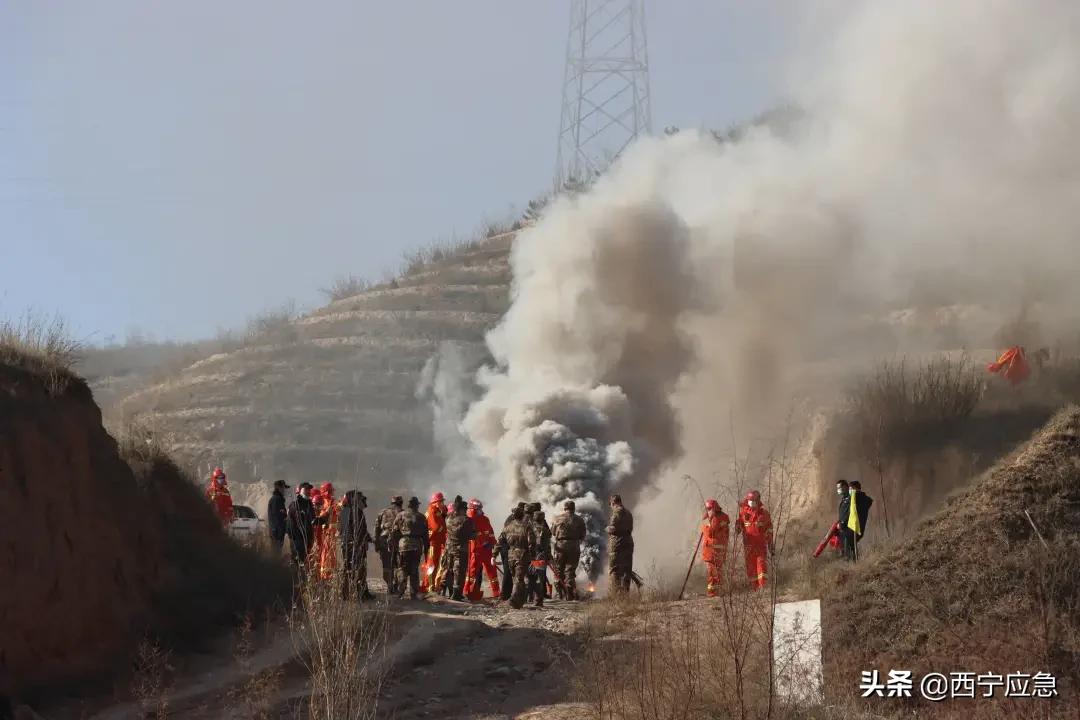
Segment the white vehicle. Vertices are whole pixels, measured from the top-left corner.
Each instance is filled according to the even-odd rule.
[[[259,517],[252,508],[242,505],[234,505],[233,510],[234,516],[229,528],[230,533],[234,535],[243,537],[252,536],[256,534],[259,528]]]

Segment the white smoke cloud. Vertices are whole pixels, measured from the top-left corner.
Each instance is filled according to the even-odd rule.
[[[751,436],[770,426],[789,408],[798,377],[809,362],[848,361],[926,341],[893,329],[882,319],[897,308],[973,303],[998,326],[1034,304],[1049,334],[1075,327],[1080,287],[1072,278],[1080,264],[1080,145],[1074,133],[1080,119],[1080,4],[958,1],[946,3],[860,3],[823,43],[830,51],[801,61],[800,120],[781,135],[766,126],[749,129],[738,141],[721,144],[696,132],[638,142],[587,195],[557,201],[537,226],[520,234],[513,251],[514,291],[512,308],[487,340],[497,366],[479,374],[484,396],[470,408],[462,427],[513,494],[553,504],[568,497],[595,504],[616,489],[631,501],[659,486],[666,467],[720,472],[717,449],[731,422]],[[960,325],[957,340],[968,346],[990,343],[990,323]]]

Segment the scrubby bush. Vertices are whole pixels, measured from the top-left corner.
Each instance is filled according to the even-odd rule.
[[[866,457],[886,456],[909,447],[947,438],[976,410],[983,392],[983,384],[970,360],[965,355],[958,358],[943,356],[919,364],[910,363],[905,359],[884,362],[852,385],[847,394],[847,402]]]
[[[49,317],[32,312],[28,312],[17,320],[0,320],[0,363],[22,368],[44,377],[49,392],[55,395],[62,394],[73,377],[72,369],[82,355],[82,344],[73,338],[64,319],[59,316]]]

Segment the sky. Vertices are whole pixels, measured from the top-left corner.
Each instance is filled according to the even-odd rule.
[[[243,325],[247,317],[291,300],[308,309],[326,302],[319,289],[346,272],[379,280],[400,265],[403,251],[437,240],[467,236],[488,220],[504,220],[552,185],[570,3],[566,0],[467,0],[462,2],[335,0],[307,3],[279,0],[148,2],[144,0],[8,0],[0,4],[0,319],[25,313],[60,314],[84,343],[121,340],[135,331],[161,339],[196,339]],[[801,26],[780,0],[646,0],[654,131],[666,126],[724,128],[783,102],[788,75],[786,62]]]

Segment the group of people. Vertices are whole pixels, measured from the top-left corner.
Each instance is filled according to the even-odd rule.
[[[390,505],[377,514],[373,533],[369,532],[366,518],[367,498],[359,491],[349,491],[336,500],[331,482],[316,488],[310,483],[299,483],[293,501],[286,503],[285,492],[290,486],[277,480],[266,510],[271,541],[280,550],[288,537],[292,560],[299,574],[329,581],[338,573],[337,548],[340,544],[345,597],[354,591],[361,601],[374,598],[367,585],[366,553],[373,543],[382,564],[382,575],[389,594],[413,599],[426,592],[442,593],[458,601],[483,599],[485,579],[492,596],[520,609],[528,600],[540,607],[553,592],[561,599],[578,600],[577,574],[588,525],[571,500],[563,503],[563,511],[549,524],[539,503],[517,503],[497,535],[480,499],[464,500],[459,495],[448,503],[441,491],[433,494],[423,515],[417,498],[392,497]],[[611,586],[615,592],[628,590],[633,575],[633,517],[616,494],[608,500],[613,512],[608,527]],[[548,569],[553,570],[554,584],[548,583]],[[210,483],[215,488],[219,480],[216,472]]]
[[[480,601],[484,596],[485,579],[493,597],[508,601],[512,607],[519,608],[530,600],[540,607],[553,589],[560,599],[577,600],[576,577],[587,526],[571,500],[563,504],[563,512],[549,525],[540,503],[520,503],[510,512],[497,536],[481,501],[475,498],[467,502],[458,496],[448,503],[442,492],[432,494],[424,515],[419,512],[419,500],[413,496],[404,508],[402,496],[394,496],[389,506],[380,512],[376,519],[373,540],[381,561],[384,580],[391,595],[414,598],[425,592],[443,594],[460,601]],[[550,566],[556,580],[552,588],[547,581],[547,571]]]
[[[517,503],[497,535],[480,499],[463,500],[460,495],[448,502],[442,492],[433,493],[423,514],[418,499],[393,496],[389,505],[376,515],[374,532],[370,534],[366,518],[367,498],[359,491],[347,491],[339,500],[329,481],[316,488],[310,483],[299,483],[293,501],[286,503],[285,492],[290,486],[279,479],[268,504],[267,517],[271,540],[279,550],[289,538],[293,563],[299,572],[331,581],[338,572],[338,546],[345,579],[342,593],[365,600],[374,598],[367,585],[367,549],[373,544],[381,560],[383,578],[390,595],[414,598],[431,591],[463,602],[483,599],[485,580],[492,596],[519,608],[530,601],[540,608],[553,591],[559,599],[578,600],[577,575],[588,526],[572,500],[564,503],[562,512],[549,524],[540,503]],[[733,531],[730,519],[715,499],[707,499],[700,534],[702,559],[706,567],[706,592],[710,597],[719,594],[731,536],[741,540],[749,585],[754,591],[768,585],[769,558],[775,554],[772,519],[757,490],[751,490],[739,503]],[[816,558],[828,545],[847,560],[856,561],[873,500],[863,492],[859,482],[836,481],[839,503],[837,520],[815,552]],[[610,497],[611,516],[607,528],[610,591],[627,592],[632,581],[640,582],[633,570],[633,517],[618,494]],[[225,523],[231,518],[232,504],[224,472],[216,468],[206,494]],[[549,567],[554,577],[554,585],[547,582]]]
[[[742,539],[747,575],[751,589],[756,590],[767,586],[769,557],[776,553],[771,515],[762,503],[759,490],[750,490],[739,504],[733,536]],[[730,519],[715,499],[708,499],[705,504],[705,515],[700,534],[701,553],[706,569],[706,593],[712,598],[718,595],[723,583],[723,567],[728,551],[731,533]]]
[[[836,483],[836,492],[839,498],[837,519],[830,527],[829,531],[813,553],[813,557],[819,557],[826,547],[830,547],[837,555],[850,562],[856,562],[859,558],[858,546],[865,533],[873,500],[870,496],[863,492],[860,481],[849,482],[840,478]]]

